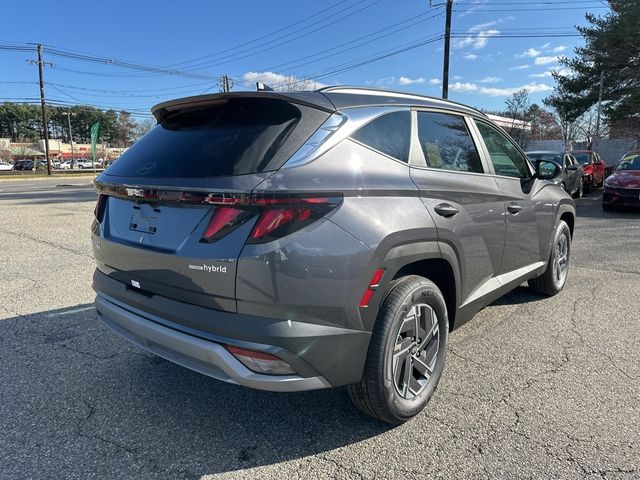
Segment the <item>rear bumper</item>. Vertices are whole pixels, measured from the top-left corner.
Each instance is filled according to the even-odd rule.
[[[614,190],[605,188],[603,195],[603,203],[607,205],[625,207],[640,207],[640,189],[618,189]]]
[[[175,363],[217,379],[257,389],[273,391],[300,391],[326,388],[330,386],[326,380],[319,376],[305,378],[297,375],[267,375],[255,373],[248,369],[227,351],[222,345],[168,328],[118,305],[114,300],[98,294],[95,303],[99,318],[109,328],[129,341],[150,352]]]
[[[150,352],[191,369],[221,380],[253,388],[274,391],[296,391],[318,389],[349,384],[361,380],[371,333],[346,328],[291,320],[269,318],[221,311],[181,302],[157,295],[148,296],[133,292],[122,283],[95,270],[93,287],[97,294],[95,306],[99,317],[109,328],[133,343]],[[255,373],[248,369],[222,346],[231,345],[276,355],[293,367],[298,375],[268,375]]]

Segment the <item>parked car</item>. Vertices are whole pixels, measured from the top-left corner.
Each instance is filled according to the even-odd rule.
[[[584,189],[588,192],[593,188],[603,187],[605,177],[605,164],[601,159],[598,153],[591,150],[574,150],[571,153],[582,166],[584,173]]]
[[[79,160],[77,164],[79,168],[84,169],[86,169],[101,168],[101,164],[99,161],[85,160]]]
[[[514,141],[482,112],[453,102],[414,95],[349,87],[329,87],[311,93],[249,92],[200,96],[166,102],[152,108],[160,124],[131,147],[95,181],[98,196],[91,238],[97,265],[93,280],[98,317],[118,334],[161,357],[221,380],[263,390],[298,391],[347,385],[351,400],[367,414],[390,423],[402,423],[419,413],[433,395],[444,368],[449,331],[467,322],[477,311],[526,280],[534,291],[553,296],[561,291],[567,279],[575,214],[574,201],[551,181],[561,172],[556,164],[540,160],[534,166]]]
[[[0,171],[8,171],[13,170],[14,165],[11,163],[0,161]]]
[[[604,210],[610,210],[616,207],[640,207],[640,152],[629,152],[616,166],[613,174],[606,179],[604,184],[603,201],[602,206]]]
[[[57,167],[58,169],[67,170],[72,168],[71,161],[69,160],[63,162]]]
[[[557,181],[565,191],[575,198],[582,197],[584,189],[584,173],[581,165],[576,160],[572,154],[563,152],[547,151],[531,151],[526,153],[529,158],[535,161],[541,160],[554,162],[561,168],[561,175],[557,177]]]
[[[33,160],[25,159],[19,159],[14,162],[14,170],[20,171],[25,170],[31,170],[33,167]]]

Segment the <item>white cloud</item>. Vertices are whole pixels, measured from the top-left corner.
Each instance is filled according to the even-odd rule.
[[[540,83],[532,83],[528,84],[515,87],[500,88],[490,87],[484,87],[480,88],[479,92],[486,95],[493,96],[507,96],[511,95],[517,91],[523,89],[527,90],[530,93],[538,93],[545,92],[553,90],[553,87],[546,84]]]
[[[462,78],[462,76],[460,75],[455,75],[451,78],[455,81],[463,79]]]
[[[478,90],[478,86],[474,83],[464,82],[466,83],[456,82],[454,83],[449,85],[449,89],[452,91],[459,92],[467,92],[476,91]]]
[[[431,85],[438,85],[442,84],[442,80],[438,78],[432,78],[427,82]]]
[[[524,89],[531,93],[538,93],[550,91],[554,88],[544,83],[531,83],[519,86],[502,88],[479,86],[475,83],[465,82],[467,83],[455,82],[449,86],[449,90],[456,92],[475,93],[491,96],[508,96],[519,90]]]
[[[535,65],[544,65],[556,63],[558,62],[559,58],[558,56],[542,56],[535,58],[535,62],[534,60]]]
[[[549,48],[551,44],[548,42],[541,46],[542,49],[545,50]]]
[[[462,57],[464,60],[473,61],[477,59],[478,57],[476,54],[468,53]]]
[[[490,84],[502,82],[500,81],[504,80],[500,77],[492,76],[488,76],[479,81],[479,83],[490,83]]]
[[[474,30],[475,26],[469,29],[469,35],[455,40],[453,46],[458,49],[466,47],[470,47],[476,50],[484,48],[488,43],[490,37],[498,35],[500,31],[496,29]]]
[[[521,58],[525,57],[529,57],[533,58],[539,56],[542,52],[533,48],[529,48],[529,49],[520,54],[518,54],[515,56]]]
[[[570,74],[570,70],[566,69],[562,68],[564,69],[554,70],[547,70],[547,71],[540,73],[532,74],[528,75],[533,78],[550,78],[552,77],[554,72],[562,76],[566,76]]]
[[[413,79],[408,77],[401,76],[399,79],[398,83],[401,85],[423,84],[427,81],[424,77],[421,77]]]
[[[484,4],[485,4],[489,1],[487,0],[476,0],[472,2],[474,6],[472,6],[466,10],[465,10],[458,15],[458,18],[462,18],[475,12],[480,9],[484,8]]]
[[[261,72],[255,72],[251,71],[245,73],[242,78],[245,83],[252,84],[258,82],[262,82],[271,87],[282,87],[293,83],[295,87],[303,86],[307,89],[311,90],[321,88],[328,85],[309,79],[304,79],[291,75],[285,75],[269,71]]]
[[[552,52],[556,53],[560,53],[566,50],[568,48],[565,46],[563,44],[552,49]]]
[[[521,70],[530,68],[530,65],[528,65],[524,64],[526,65],[522,65],[511,67],[510,66],[509,70]]]

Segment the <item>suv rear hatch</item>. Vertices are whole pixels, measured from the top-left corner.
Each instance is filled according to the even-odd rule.
[[[250,94],[209,96],[162,104],[154,110],[159,124],[129,149],[95,180],[99,196],[93,228],[95,257],[101,272],[128,285],[129,289],[147,296],[157,294],[185,302],[228,311],[235,311],[235,284],[237,260],[259,217],[250,204],[252,190],[288,159],[331,114],[326,107],[299,103],[278,95]]]

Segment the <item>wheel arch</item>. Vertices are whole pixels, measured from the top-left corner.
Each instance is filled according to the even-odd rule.
[[[389,273],[385,287],[386,294],[390,290],[397,279],[409,275],[417,275],[428,279],[435,283],[442,293],[445,299],[450,331],[454,328],[456,317],[457,309],[460,304],[460,274],[458,258],[451,246],[437,241],[430,241],[426,242],[418,242],[395,247],[389,250],[384,258],[383,267]],[[380,306],[384,300],[384,296],[380,301]]]

